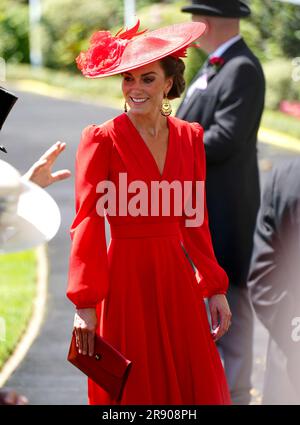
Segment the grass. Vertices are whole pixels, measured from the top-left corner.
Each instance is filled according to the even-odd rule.
[[[300,119],[293,117],[279,111],[265,110],[262,120],[262,127],[268,128],[272,130],[280,132],[299,139],[300,144]]]
[[[26,328],[32,312],[33,302],[36,292],[36,256],[35,251],[24,251],[26,252],[0,255],[0,370],[5,362],[12,353],[15,347]],[[5,322],[5,336],[3,333],[3,326]]]

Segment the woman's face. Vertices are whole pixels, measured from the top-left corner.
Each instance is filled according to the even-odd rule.
[[[160,110],[163,97],[168,93],[172,86],[173,82],[172,77],[166,78],[159,61],[158,61],[134,70],[123,73],[122,90],[125,99],[130,108],[130,112],[134,114],[140,114],[145,115],[151,113],[156,110]]]

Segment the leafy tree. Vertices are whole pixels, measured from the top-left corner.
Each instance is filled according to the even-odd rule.
[[[89,0],[89,2],[84,2],[81,0],[44,0],[43,5],[43,16],[42,20],[44,61],[45,65],[54,68],[58,68],[63,67],[69,69],[75,69],[75,58],[81,50],[86,48],[91,34],[95,31],[100,29],[109,29],[114,26],[121,27],[123,22],[123,11],[122,7],[123,3],[121,0]]]
[[[300,52],[300,6],[292,5],[288,5],[283,8],[280,17],[280,21],[281,25],[278,25],[274,35],[282,50],[284,56],[291,57],[299,56]]]
[[[294,4],[290,4],[276,0],[251,0],[252,16],[249,20],[259,32],[260,37],[260,41],[255,50],[256,51],[260,50],[266,59],[270,59],[281,56],[290,57],[298,56],[300,51],[300,6]]]
[[[5,60],[13,62],[29,62],[29,44],[28,33],[29,29],[28,14],[28,7],[27,5],[14,0],[0,0],[0,56],[4,58]]]

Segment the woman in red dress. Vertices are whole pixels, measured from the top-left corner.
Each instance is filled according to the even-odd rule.
[[[123,75],[122,88],[125,101],[125,113],[101,125],[92,125],[84,129],[76,158],[76,216],[71,228],[72,245],[67,296],[76,306],[74,325],[79,352],[88,355],[93,355],[95,332],[101,335],[132,362],[132,368],[120,404],[231,404],[223,367],[215,343],[229,328],[231,315],[225,296],[228,284],[227,276],[217,262],[213,251],[204,196],[200,197],[201,182],[205,182],[205,154],[203,142],[203,130],[199,124],[191,124],[170,116],[168,100],[180,96],[184,88],[182,56],[190,43],[201,36],[205,28],[201,23],[185,23],[146,33],[137,33],[138,26],[112,37],[108,31],[99,31],[92,36],[90,49],[77,58],[78,66],[85,76],[94,78],[117,74]],[[89,379],[89,404],[115,404],[106,392]],[[110,225],[111,240],[107,250],[105,234],[105,214]],[[204,301],[208,297],[213,328],[211,332]],[[109,182],[105,198],[100,185]],[[156,196],[158,186],[163,188],[161,196]],[[191,261],[197,269],[196,275]]]

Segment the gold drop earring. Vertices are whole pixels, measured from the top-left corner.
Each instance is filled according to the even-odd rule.
[[[125,99],[124,108],[124,112],[127,113],[128,112],[127,108],[127,104]]]
[[[166,95],[164,93],[164,96],[161,107],[161,113],[163,116],[167,116],[171,115],[172,111],[172,107],[170,102]]]

